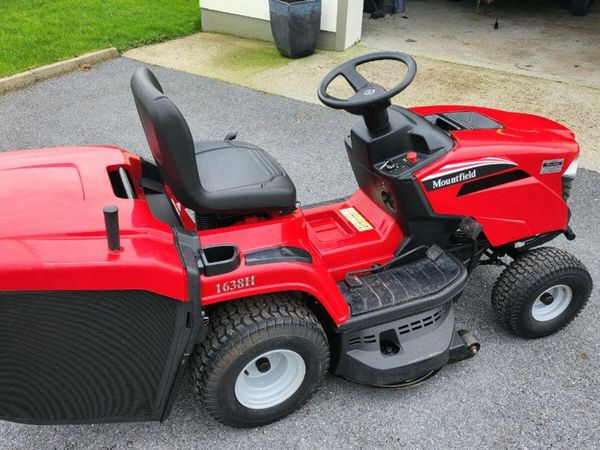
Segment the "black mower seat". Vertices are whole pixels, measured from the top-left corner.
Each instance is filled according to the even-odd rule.
[[[252,144],[228,140],[223,141],[207,141],[195,142],[196,163],[202,188],[206,193],[204,207],[212,211],[224,210],[231,211],[247,210],[253,211],[294,209],[296,201],[296,192],[294,184],[278,162],[264,150]]]
[[[131,81],[132,92],[151,152],[166,184],[181,203],[198,214],[234,215],[294,210],[296,202],[296,190],[291,180],[275,159],[262,149],[250,144],[230,140],[194,142],[189,128],[181,113],[169,98],[165,96],[159,82],[149,69],[143,67],[136,70]]]

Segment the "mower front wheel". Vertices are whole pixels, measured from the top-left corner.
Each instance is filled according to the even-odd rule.
[[[213,418],[226,425],[243,428],[261,426],[278,420],[290,414],[307,402],[320,385],[329,368],[329,346],[325,333],[317,319],[302,300],[288,294],[272,294],[225,303],[215,308],[210,314],[209,332],[205,341],[197,347],[192,363],[195,392]]]
[[[502,272],[492,291],[492,306],[498,318],[508,329],[518,336],[529,339],[544,337],[559,331],[571,322],[581,311],[589,299],[592,288],[592,279],[584,265],[577,258],[566,252],[552,247],[544,247],[531,250],[518,257]]]

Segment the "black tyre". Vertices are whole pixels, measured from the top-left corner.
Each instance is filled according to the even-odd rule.
[[[329,367],[329,345],[321,325],[303,301],[287,294],[272,294],[223,304],[211,312],[208,336],[197,348],[191,364],[194,381],[195,392],[212,417],[223,424],[235,427],[252,427],[264,425],[285,417],[306,403],[320,385]]]
[[[555,333],[571,322],[583,308],[589,299],[592,288],[592,279],[586,268],[577,258],[566,252],[555,248],[544,247],[532,250],[517,258],[502,272],[492,291],[492,306],[499,319],[513,333],[524,338],[539,338]]]
[[[592,1],[590,0],[572,0],[571,11],[572,15],[577,16],[584,16],[588,14]]]

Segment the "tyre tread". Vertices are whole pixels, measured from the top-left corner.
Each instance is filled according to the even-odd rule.
[[[589,299],[591,291],[592,280],[585,266],[574,256],[567,252],[553,247],[541,247],[530,250],[517,258],[502,271],[492,290],[492,306],[497,317],[510,331],[523,338],[532,338],[538,336],[533,336],[526,330],[519,327],[519,316],[521,304],[526,300],[524,296],[528,289],[547,278],[558,275],[576,272],[588,279],[590,288],[586,298],[580,310],[554,332],[558,331],[566,326],[577,317]]]
[[[317,386],[322,383],[329,366],[329,349],[326,336],[321,325],[304,301],[288,293],[274,293],[227,302],[214,308],[210,314],[209,330],[206,339],[198,345],[190,365],[194,382],[194,392],[209,414],[216,420],[224,424],[237,427],[254,426],[233,421],[221,414],[216,404],[216,390],[220,375],[218,365],[226,353],[234,352],[239,343],[248,339],[258,342],[261,336],[271,328],[292,325],[297,325],[322,335],[322,346],[319,350],[324,368]],[[301,407],[312,397],[316,388],[297,407]],[[271,421],[278,420],[286,416],[281,416]]]

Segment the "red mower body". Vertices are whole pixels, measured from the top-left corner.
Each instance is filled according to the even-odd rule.
[[[0,199],[5,206],[0,213],[0,253],[1,291],[121,290],[130,289],[146,290],[180,300],[187,299],[185,274],[173,242],[171,227],[155,219],[142,199],[135,201],[116,197],[108,174],[123,166],[133,179],[140,179],[140,158],[115,147],[78,147],[34,150],[4,153],[0,154]],[[119,206],[122,252],[107,252],[105,225],[102,210],[107,203]],[[19,200],[15,202],[14,193],[19,193]]]
[[[173,233],[170,226],[153,216],[140,185],[142,169],[140,158],[115,147],[78,147],[11,152],[0,154],[0,198],[7,207],[0,214],[1,291],[144,290],[182,301],[189,300],[186,275],[173,242]],[[442,157],[418,171],[415,176],[429,205],[436,215],[470,217],[483,225],[483,233],[494,247],[550,232],[567,230],[569,211],[563,193],[562,175],[578,155],[579,150],[572,132],[557,123],[540,117],[488,109],[456,106],[433,106],[413,109],[420,115],[429,116],[445,112],[466,111],[477,112],[501,124],[502,128],[452,131],[455,147]],[[343,279],[346,273],[384,263],[392,258],[406,236],[402,225],[360,189],[346,201],[306,209],[270,219],[246,218],[233,226],[198,232],[203,247],[234,243],[239,249],[241,263],[238,268],[225,274],[201,278],[202,305],[209,305],[251,295],[285,291],[301,291],[317,299],[335,324],[343,324],[349,317],[349,308],[336,283]],[[248,253],[279,246],[287,246],[307,250],[311,264],[281,262],[249,266],[243,262]],[[108,251],[102,209],[107,204],[118,205],[122,251]],[[109,175],[121,167],[125,169],[136,190],[136,199],[119,198]],[[517,179],[502,179],[498,186],[483,185],[474,192],[463,193],[466,183],[480,182],[519,170]],[[171,200],[185,228],[193,230],[193,221],[172,195]],[[471,178],[451,181],[453,172],[482,170],[483,175],[476,174]],[[559,170],[544,171],[544,162],[562,160]],[[431,179],[450,178],[450,184],[432,188]],[[349,219],[348,210],[356,216]]]
[[[138,67],[131,80],[132,93],[154,163],[115,147],[81,147],[27,150],[0,154],[0,397],[0,420],[44,424],[164,420],[170,413],[185,370],[191,367],[195,390],[215,419],[230,426],[260,426],[282,418],[304,405],[328,372],[366,385],[400,388],[423,382],[447,365],[474,357],[481,347],[475,334],[455,326],[455,305],[478,263],[506,266],[491,296],[495,313],[518,335],[538,338],[558,331],[575,318],[591,294],[592,280],[584,266],[568,253],[549,248],[530,250],[562,234],[572,240],[567,201],[576,172],[579,149],[572,132],[552,121],[535,116],[474,107],[436,106],[407,109],[390,105],[390,99],[408,86],[416,74],[416,61],[402,53],[383,52],[357,57],[337,67],[323,79],[317,95],[325,105],[361,116],[344,143],[359,190],[345,199],[298,208],[295,183],[268,152],[229,133],[224,140],[195,141],[184,117],[148,68]],[[356,66],[379,60],[398,60],[408,68],[403,80],[388,90],[365,79]],[[346,99],[334,98],[326,90],[336,77],[344,77],[356,94]]]

